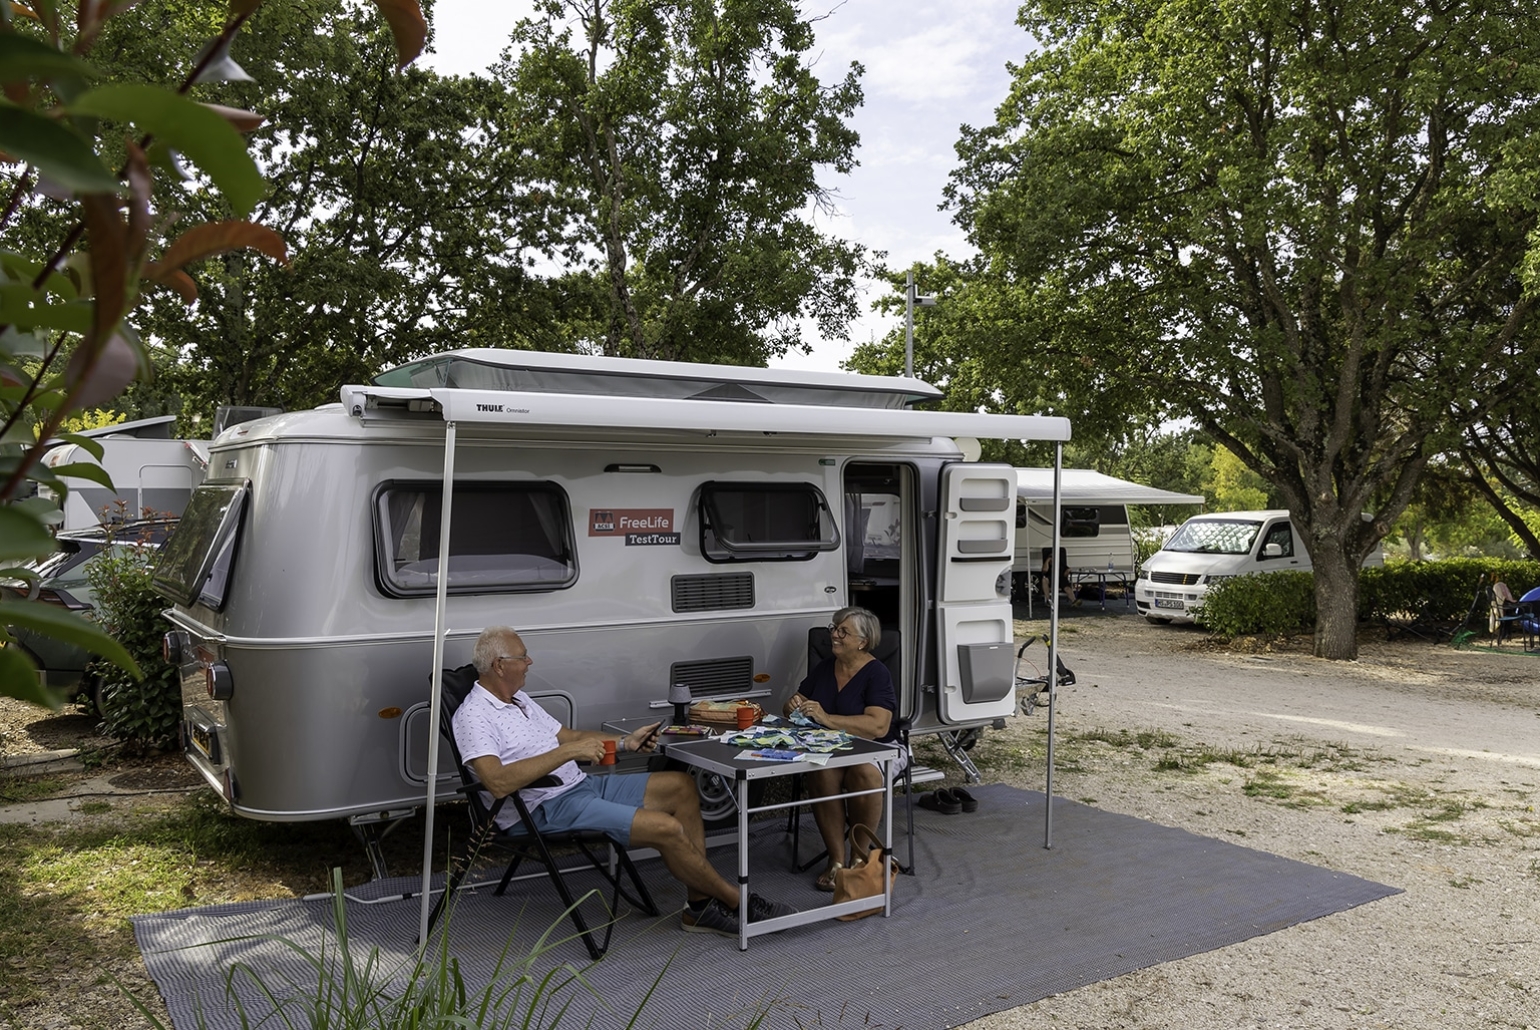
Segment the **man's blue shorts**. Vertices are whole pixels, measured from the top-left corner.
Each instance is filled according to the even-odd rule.
[[[629,847],[631,824],[637,810],[641,808],[649,776],[645,774],[589,775],[571,789],[544,801],[531,812],[531,819],[541,833],[556,833],[574,830],[592,830],[604,832],[622,845]]]

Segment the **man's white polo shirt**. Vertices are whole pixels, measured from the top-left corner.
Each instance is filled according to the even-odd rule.
[[[452,722],[455,739],[463,759],[468,765],[477,757],[494,756],[504,765],[550,751],[558,746],[557,733],[563,726],[522,690],[517,692],[513,703],[504,703],[478,682],[457,711]],[[531,811],[545,800],[560,795],[587,777],[574,761],[567,761],[552,773],[562,783],[558,786],[527,789],[522,795]],[[499,811],[496,823],[506,830],[519,822],[517,809],[509,802]],[[488,805],[492,803],[491,794],[481,791]]]

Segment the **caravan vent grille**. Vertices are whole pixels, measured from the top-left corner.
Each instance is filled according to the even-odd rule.
[[[690,685],[692,696],[697,700],[721,696],[740,697],[753,688],[753,659],[748,656],[673,663],[670,670],[670,683],[684,683]]]
[[[755,603],[753,574],[747,572],[715,575],[685,575],[672,577],[672,604],[674,613],[753,608]]]

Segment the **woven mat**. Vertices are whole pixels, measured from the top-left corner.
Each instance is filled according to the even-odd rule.
[[[679,932],[677,912],[684,893],[655,859],[639,866],[667,916],[654,920],[633,912],[620,920],[610,954],[582,974],[594,993],[570,985],[572,1008],[561,1026],[623,1026],[667,965],[636,1026],[676,1029],[741,1026],[763,1009],[762,1028],[860,1027],[864,1030],[943,1028],[1155,964],[1197,954],[1398,893],[1396,888],[1062,799],[1054,801],[1054,849],[1042,848],[1044,795],[996,785],[972,789],[981,802],[978,813],[950,816],[915,808],[917,876],[899,877],[893,917],[821,923],[751,940],[747,953],[726,937]],[[229,969],[253,969],[278,999],[315,991],[316,975],[281,938],[335,957],[330,901],[287,900],[217,906],[136,917],[133,921],[144,959],[170,1010],[176,1030],[237,1028],[241,1022],[226,992]],[[545,879],[518,881],[503,898],[484,891],[461,895],[447,929],[448,943],[472,992],[485,985],[560,918],[560,906]],[[378,947],[378,967],[395,971],[409,964],[418,918],[417,901],[347,904],[347,930],[356,964]],[[758,821],[752,830],[752,890],[803,909],[828,902],[811,887],[814,873],[792,874],[783,819]],[[238,972],[232,979],[253,1024],[273,1007],[248,976]],[[580,943],[569,940],[540,958],[540,969],[589,966]],[[420,880],[404,878],[349,890],[357,898],[385,898],[416,889]],[[713,851],[712,860],[732,881],[737,858],[730,848]],[[804,858],[818,835],[808,818],[803,825]]]

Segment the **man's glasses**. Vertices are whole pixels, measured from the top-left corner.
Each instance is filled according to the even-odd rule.
[[[532,662],[532,658],[526,653],[522,655],[502,655],[498,656],[497,660],[516,660],[528,664]]]

